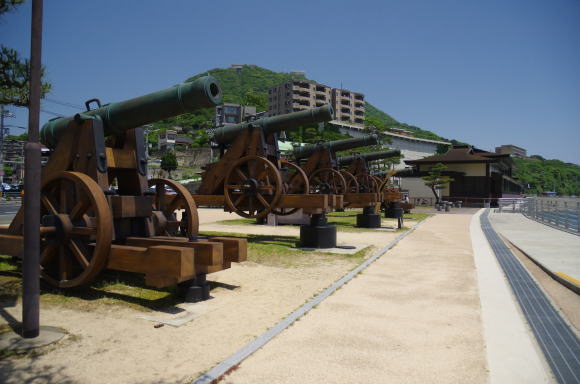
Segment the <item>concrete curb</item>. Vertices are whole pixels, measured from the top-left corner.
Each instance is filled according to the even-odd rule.
[[[480,225],[480,216],[486,209],[481,209],[471,218],[470,231],[481,306],[481,314],[486,350],[490,384],[515,383],[551,383],[548,365],[545,361],[541,351],[534,338],[523,314],[518,305],[504,274],[488,241]]]
[[[191,384],[209,384],[217,382],[220,378],[238,367],[241,362],[268,343],[271,340],[307,313],[356,276],[398,243],[398,242],[411,233],[430,217],[427,217],[419,222],[412,228],[398,236],[388,244],[353,270],[349,272],[322,292],[294,311],[281,321],[249,343],[208,371],[194,380]]]

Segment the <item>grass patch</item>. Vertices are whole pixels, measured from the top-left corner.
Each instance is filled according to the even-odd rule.
[[[143,311],[158,310],[170,307],[182,302],[176,294],[177,287],[170,287],[162,289],[149,288],[145,285],[144,276],[140,274],[108,270],[104,270],[91,284],[74,288],[60,289],[41,282],[41,294],[40,299],[42,304],[69,307],[80,310],[90,311],[105,307],[124,306]],[[288,249],[296,245],[298,238],[293,236],[260,235],[218,232],[203,232],[203,235],[243,237],[248,238],[248,260],[258,264],[285,268],[302,267],[331,263],[337,260],[362,259],[370,252],[370,246],[353,254],[334,254],[321,251],[305,251]],[[22,274],[19,260],[0,255],[0,302],[9,306],[15,305],[21,294],[22,286]]]
[[[296,246],[300,238],[294,236],[276,235],[263,235],[238,233],[202,231],[202,235],[242,237],[248,239],[248,260],[263,265],[283,267],[291,267],[306,266],[316,264],[320,262],[331,262],[337,259],[357,259],[364,258],[368,252],[367,248],[361,250],[353,254],[338,254],[321,251],[306,251],[295,249],[288,249]]]
[[[338,231],[355,232],[364,232],[373,231],[373,229],[356,227],[356,216],[363,212],[360,210],[349,210],[342,212],[332,212],[327,215],[328,224],[336,226]],[[217,224],[230,225],[258,225],[255,219],[248,219],[241,218],[237,219],[234,219],[218,221]],[[414,213],[404,215],[404,220],[420,221],[432,215],[431,213],[413,212]],[[397,224],[397,219],[385,219],[395,228]],[[396,231],[401,231],[408,230],[407,226],[400,229],[396,229]]]
[[[145,286],[143,275],[108,270],[104,270],[90,285],[65,289],[56,288],[41,282],[41,294],[40,299],[42,304],[57,305],[83,310],[91,311],[103,306],[112,306],[121,305],[144,311],[155,310],[166,308],[181,302],[175,294],[176,288],[156,289]],[[21,294],[22,284],[22,274],[19,262],[8,256],[0,256],[0,301],[13,305]]]

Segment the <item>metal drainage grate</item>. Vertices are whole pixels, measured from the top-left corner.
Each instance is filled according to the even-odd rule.
[[[504,272],[534,334],[556,378],[559,383],[580,383],[580,344],[578,339],[554,308],[535,282],[504,243],[492,227],[488,219],[489,209],[480,217],[482,229]]]

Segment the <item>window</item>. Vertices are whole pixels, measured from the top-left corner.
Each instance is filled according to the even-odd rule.
[[[226,122],[231,123],[236,123],[238,122],[236,116],[226,116]]]
[[[224,113],[227,114],[237,114],[238,112],[238,107],[229,106],[225,106],[224,109]]]

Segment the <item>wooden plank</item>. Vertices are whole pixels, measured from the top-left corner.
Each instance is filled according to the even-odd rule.
[[[399,192],[384,192],[383,195],[383,201],[388,201],[390,202],[399,201],[403,199],[403,194]]]
[[[306,209],[310,208],[325,209],[325,210],[329,208],[329,195],[317,194],[289,194],[285,195],[282,195],[280,200],[276,208],[301,208]]]
[[[0,234],[0,254],[18,257],[22,257],[24,239],[23,236],[16,235]]]
[[[376,203],[381,201],[379,195],[375,193],[346,193],[344,196],[344,203],[351,207],[355,204],[364,204],[368,205]]]
[[[106,147],[107,166],[110,168],[127,169],[136,169],[135,153],[132,151],[126,151],[128,150]]]
[[[210,241],[222,242],[223,246],[223,261],[224,269],[229,268],[230,262],[242,262],[247,260],[247,239],[243,238],[225,237],[211,237]]]
[[[202,266],[219,266],[223,264],[224,258],[223,244],[220,242],[203,242],[205,241],[190,242],[187,238],[181,237],[152,237],[148,238],[134,237],[130,237],[126,239],[125,244],[129,246],[150,247],[158,245],[182,247],[190,248],[195,250],[195,262],[196,268]]]
[[[146,284],[157,288],[161,288],[179,283],[194,278],[196,274],[194,263],[194,250],[190,248],[184,247],[164,246],[140,247],[117,245],[112,245],[107,266],[108,269],[139,273],[145,274],[145,278]]]
[[[148,196],[107,196],[114,218],[150,217],[152,213],[152,197]]]
[[[208,195],[192,194],[192,196],[195,202],[197,207],[204,206],[224,206],[225,204],[225,199],[224,195]]]

